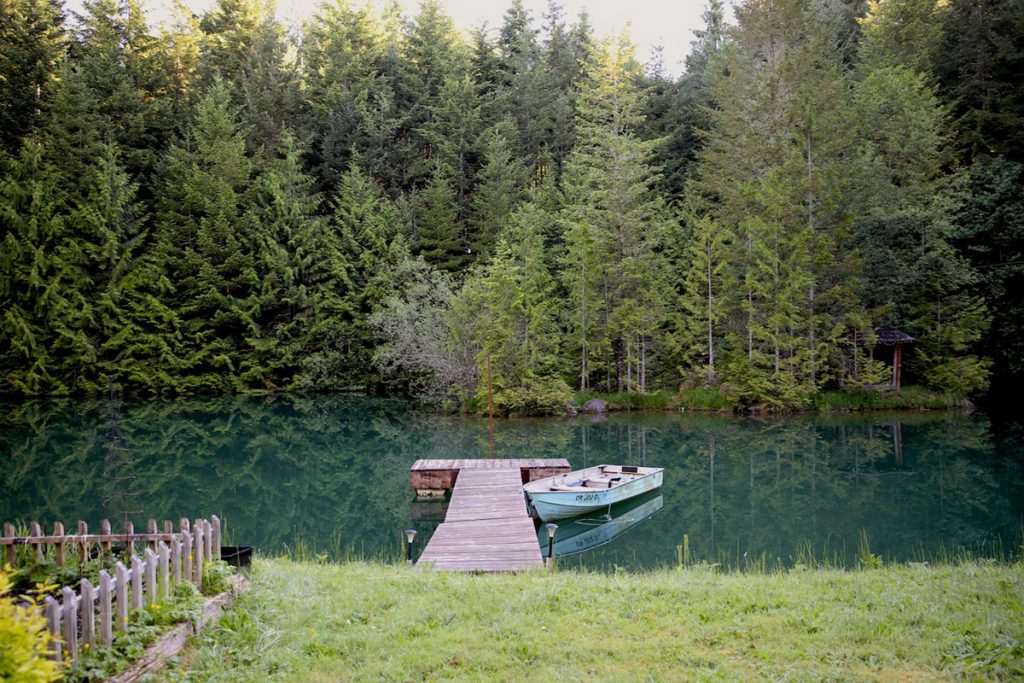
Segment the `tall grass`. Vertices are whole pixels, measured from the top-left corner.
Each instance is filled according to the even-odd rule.
[[[530,681],[544,679],[586,678],[596,680],[827,680],[1012,679],[1024,674],[1024,564],[966,563],[947,566],[901,565],[868,569],[811,571],[808,567],[828,561],[819,552],[802,556],[808,565],[777,572],[766,571],[770,557],[747,558],[748,571],[727,571],[708,563],[647,572],[536,571],[515,575],[478,575],[429,572],[373,563],[315,565],[284,560],[258,560],[253,577],[255,589],[228,618],[198,641],[186,679],[194,680],[281,681],[474,680]],[[163,675],[165,680],[181,680],[178,671]]]
[[[902,387],[901,392],[857,390],[822,390],[817,392],[812,399],[812,409],[821,412],[849,412],[887,410],[941,410],[956,407],[959,402],[955,396],[931,391],[917,386]]]

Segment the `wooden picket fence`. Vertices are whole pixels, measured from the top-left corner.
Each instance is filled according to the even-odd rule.
[[[163,531],[158,531],[156,520],[149,520],[147,533],[135,533],[132,523],[126,522],[123,534],[111,533],[110,521],[102,520],[100,534],[89,534],[87,524],[79,520],[76,534],[65,534],[63,524],[55,523],[53,535],[44,535],[39,524],[32,522],[28,536],[16,536],[14,524],[4,523],[0,546],[6,546],[6,562],[15,567],[17,560],[16,545],[32,546],[36,561],[44,562],[46,546],[53,546],[55,563],[63,566],[69,549],[84,561],[90,559],[96,546],[104,554],[110,554],[114,543],[124,544],[123,557],[130,563],[116,562],[113,576],[104,570],[100,570],[98,587],[83,578],[77,591],[70,587],[63,588],[60,600],[48,596],[42,606],[49,630],[53,636],[51,657],[55,659],[68,658],[74,663],[78,659],[81,647],[112,644],[118,632],[126,631],[132,608],[144,608],[171,594],[172,587],[186,580],[201,588],[204,562],[221,559],[221,522],[215,514],[210,520],[196,519],[193,525],[184,517],[176,533],[170,521],[163,521]],[[145,543],[142,559],[136,553],[136,543]]]

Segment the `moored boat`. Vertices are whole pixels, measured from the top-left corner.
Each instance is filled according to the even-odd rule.
[[[656,490],[635,497],[611,507],[610,518],[601,513],[593,516],[583,516],[561,521],[554,537],[553,554],[558,557],[572,555],[591,550],[611,542],[659,512],[663,507],[663,499],[661,493]],[[547,558],[548,542],[546,525],[542,523],[538,525],[538,539],[543,555]]]
[[[663,478],[663,468],[605,464],[537,480],[524,485],[523,489],[536,516],[545,521],[572,517],[608,507],[614,504],[661,487]]]

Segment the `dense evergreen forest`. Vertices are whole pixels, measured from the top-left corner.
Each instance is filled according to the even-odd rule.
[[[539,18],[513,0],[500,27],[461,32],[436,0],[426,0],[408,17],[394,1],[379,9],[334,0],[299,30],[279,23],[272,2],[221,0],[204,16],[183,14],[157,31],[134,0],[87,0],[82,16],[69,14],[57,0],[0,0],[0,391],[21,396],[95,393],[186,394],[257,390],[410,392],[473,401],[486,394],[489,363],[498,409],[514,414],[558,411],[576,390],[644,392],[683,385],[723,387],[739,406],[800,407],[820,389],[878,385],[889,371],[872,354],[878,324],[893,324],[917,339],[904,366],[908,380],[957,396],[982,395],[994,381],[1010,388],[1024,379],[1024,8],[1020,0],[740,0],[729,23],[720,0],[710,1],[681,76],[668,75],[656,52],[644,65],[627,35],[595,37],[586,16],[568,17],[554,0]]]

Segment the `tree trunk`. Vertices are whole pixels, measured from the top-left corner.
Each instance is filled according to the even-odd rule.
[[[715,380],[715,354],[713,336],[714,335],[712,273],[711,248],[710,238],[706,243],[707,267],[707,291],[708,305],[707,309],[708,323],[708,353],[709,365],[708,380],[709,384],[714,384]]]

